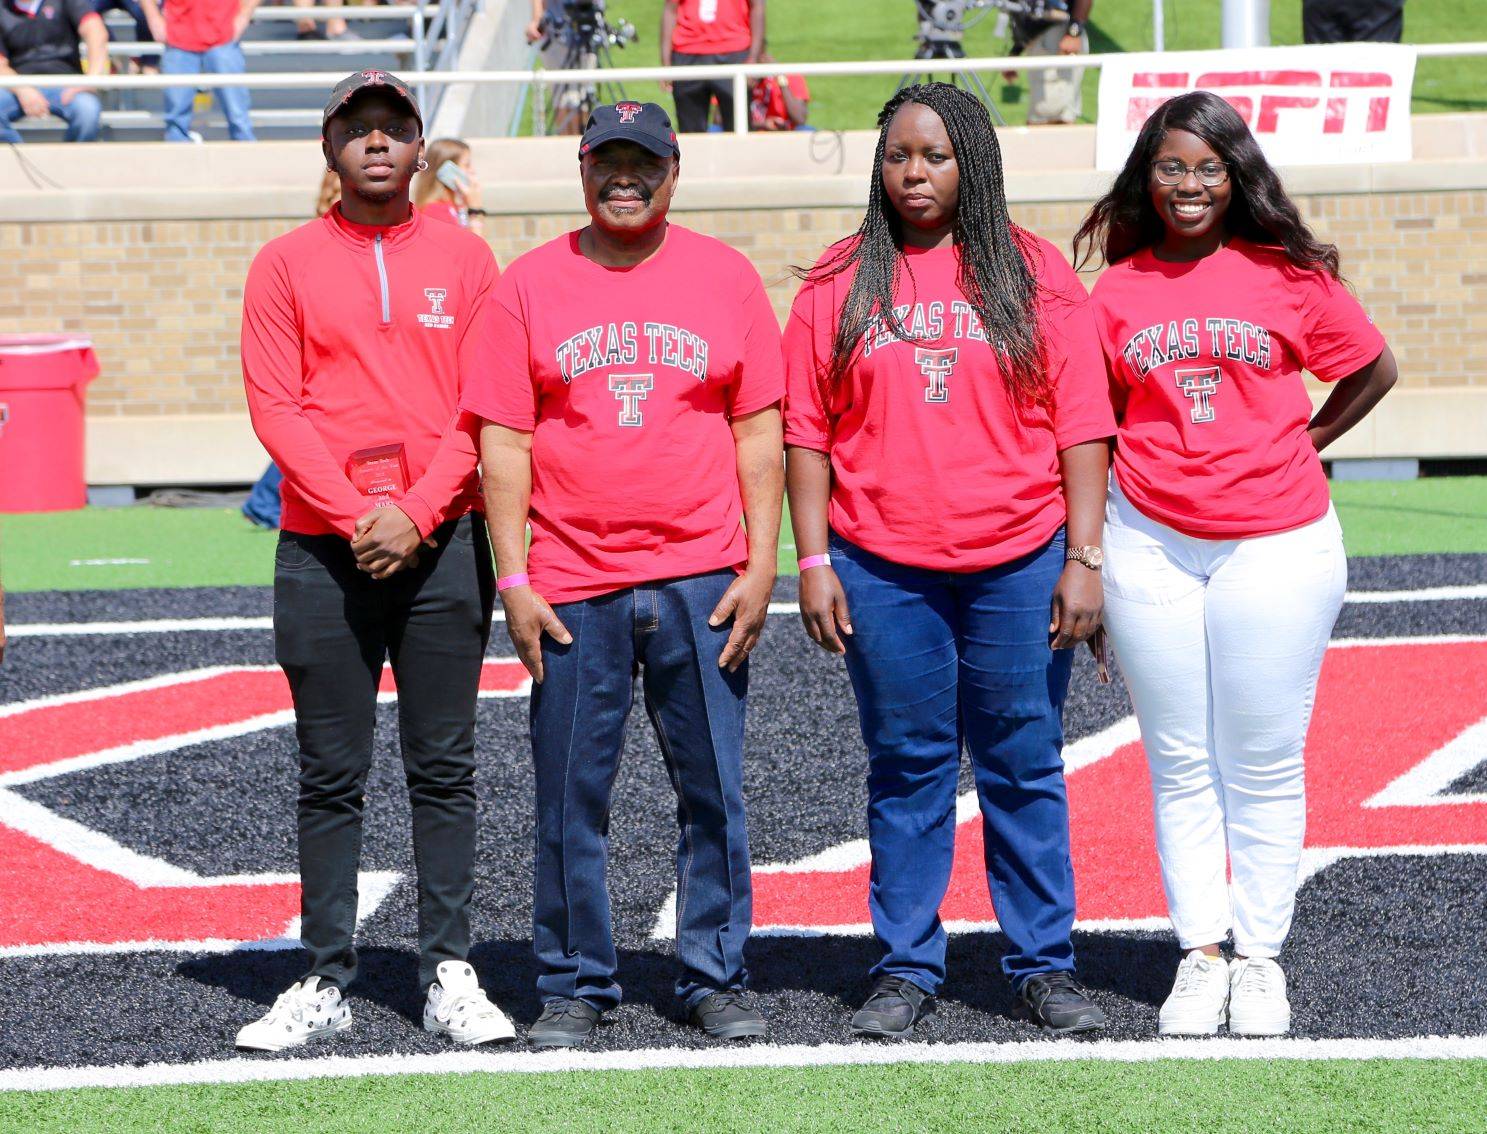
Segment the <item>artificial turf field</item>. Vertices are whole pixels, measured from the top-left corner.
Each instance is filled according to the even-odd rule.
[[[667,922],[675,832],[670,788],[649,730],[634,721],[615,793],[611,881],[626,1003],[587,1054],[540,1057],[520,1049],[454,1053],[418,1030],[409,837],[390,706],[384,707],[367,811],[361,981],[351,994],[357,1027],[328,1044],[278,1057],[237,1057],[230,1036],[298,974],[299,957],[282,943],[294,914],[293,736],[266,626],[269,538],[244,532],[225,514],[132,510],[0,519],[12,636],[0,680],[0,1130],[313,1130],[500,1129],[1231,1131],[1481,1131],[1487,1128],[1487,909],[1487,482],[1480,479],[1334,486],[1353,558],[1350,593],[1327,660],[1309,754],[1309,853],[1287,965],[1296,1017],[1291,1041],[1170,1044],[1151,1039],[1177,953],[1163,926],[1142,764],[1121,685],[1099,686],[1081,657],[1067,711],[1081,972],[1112,1020],[1106,1038],[1051,1043],[1011,1019],[972,821],[960,824],[956,875],[943,913],[954,928],[943,1008],[916,1046],[850,1046],[844,1028],[874,954],[862,900],[863,764],[851,696],[840,665],[808,645],[789,611],[791,580],[753,663],[748,780],[758,929],[750,954],[754,986],[773,1028],[769,1044],[718,1049],[674,1022]],[[524,687],[497,628],[478,721],[482,821],[473,960],[486,986],[523,1026],[536,1016],[529,948],[530,777],[524,743]],[[128,579],[71,560],[148,559],[156,574]]]

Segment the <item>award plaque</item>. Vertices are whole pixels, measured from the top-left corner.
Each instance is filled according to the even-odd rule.
[[[363,495],[373,498],[380,498],[379,502],[391,503],[393,498],[406,492],[409,485],[403,443],[392,443],[358,450],[352,453],[347,460],[346,473],[352,484]]]

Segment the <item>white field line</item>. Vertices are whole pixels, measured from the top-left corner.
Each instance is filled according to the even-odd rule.
[[[242,630],[272,630],[272,617],[208,617],[195,618],[67,623],[23,623],[8,625],[7,632],[13,638],[193,632],[216,632]],[[1348,591],[1345,599],[1347,603],[1376,604],[1487,599],[1487,583],[1397,591]],[[799,614],[798,602],[772,602],[767,611],[772,615]],[[495,622],[504,622],[504,612],[498,609],[492,617]]]
[[[91,955],[120,953],[167,952],[198,954],[216,954],[244,951],[275,951],[301,948],[301,918],[297,915],[289,919],[280,936],[251,941],[214,938],[195,940],[172,940],[154,939],[114,942],[60,942],[0,947],[0,959],[15,957]],[[358,902],[356,921],[358,926],[376,911],[403,877],[398,871],[364,871],[358,873]],[[192,879],[189,885],[251,885],[257,883],[299,882],[298,875],[261,874]]]
[[[1487,1037],[1430,1036],[1401,1039],[1192,1039],[1101,1041],[1062,1040],[1009,1042],[795,1045],[768,1044],[723,1048],[654,1048],[607,1052],[453,1051],[429,1055],[335,1056],[307,1059],[245,1058],[138,1066],[22,1068],[0,1071],[0,1091],[39,1091],[400,1076],[418,1074],[525,1074],[580,1071],[619,1071],[656,1069],[773,1068],[967,1063],[993,1065],[1087,1061],[1138,1063],[1165,1060],[1203,1061],[1338,1060],[1459,1060],[1487,1058]]]
[[[1425,760],[1397,778],[1363,803],[1365,808],[1487,803],[1487,792],[1445,794],[1449,786],[1487,759],[1487,719],[1468,728]]]

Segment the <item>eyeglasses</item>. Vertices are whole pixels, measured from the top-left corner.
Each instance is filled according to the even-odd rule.
[[[1159,184],[1170,186],[1179,185],[1189,172],[1195,174],[1200,184],[1206,187],[1214,187],[1224,183],[1228,178],[1228,169],[1224,162],[1216,161],[1204,161],[1196,167],[1188,167],[1184,163],[1174,160],[1160,160],[1152,163],[1153,173]]]

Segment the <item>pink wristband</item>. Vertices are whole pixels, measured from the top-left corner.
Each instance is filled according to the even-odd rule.
[[[829,554],[823,553],[802,558],[798,560],[798,570],[802,572],[811,568],[820,566],[829,565],[831,561]]]
[[[520,586],[529,585],[530,580],[528,574],[524,573],[520,573],[511,575],[498,579],[496,584],[499,592],[503,592],[509,589]]]

